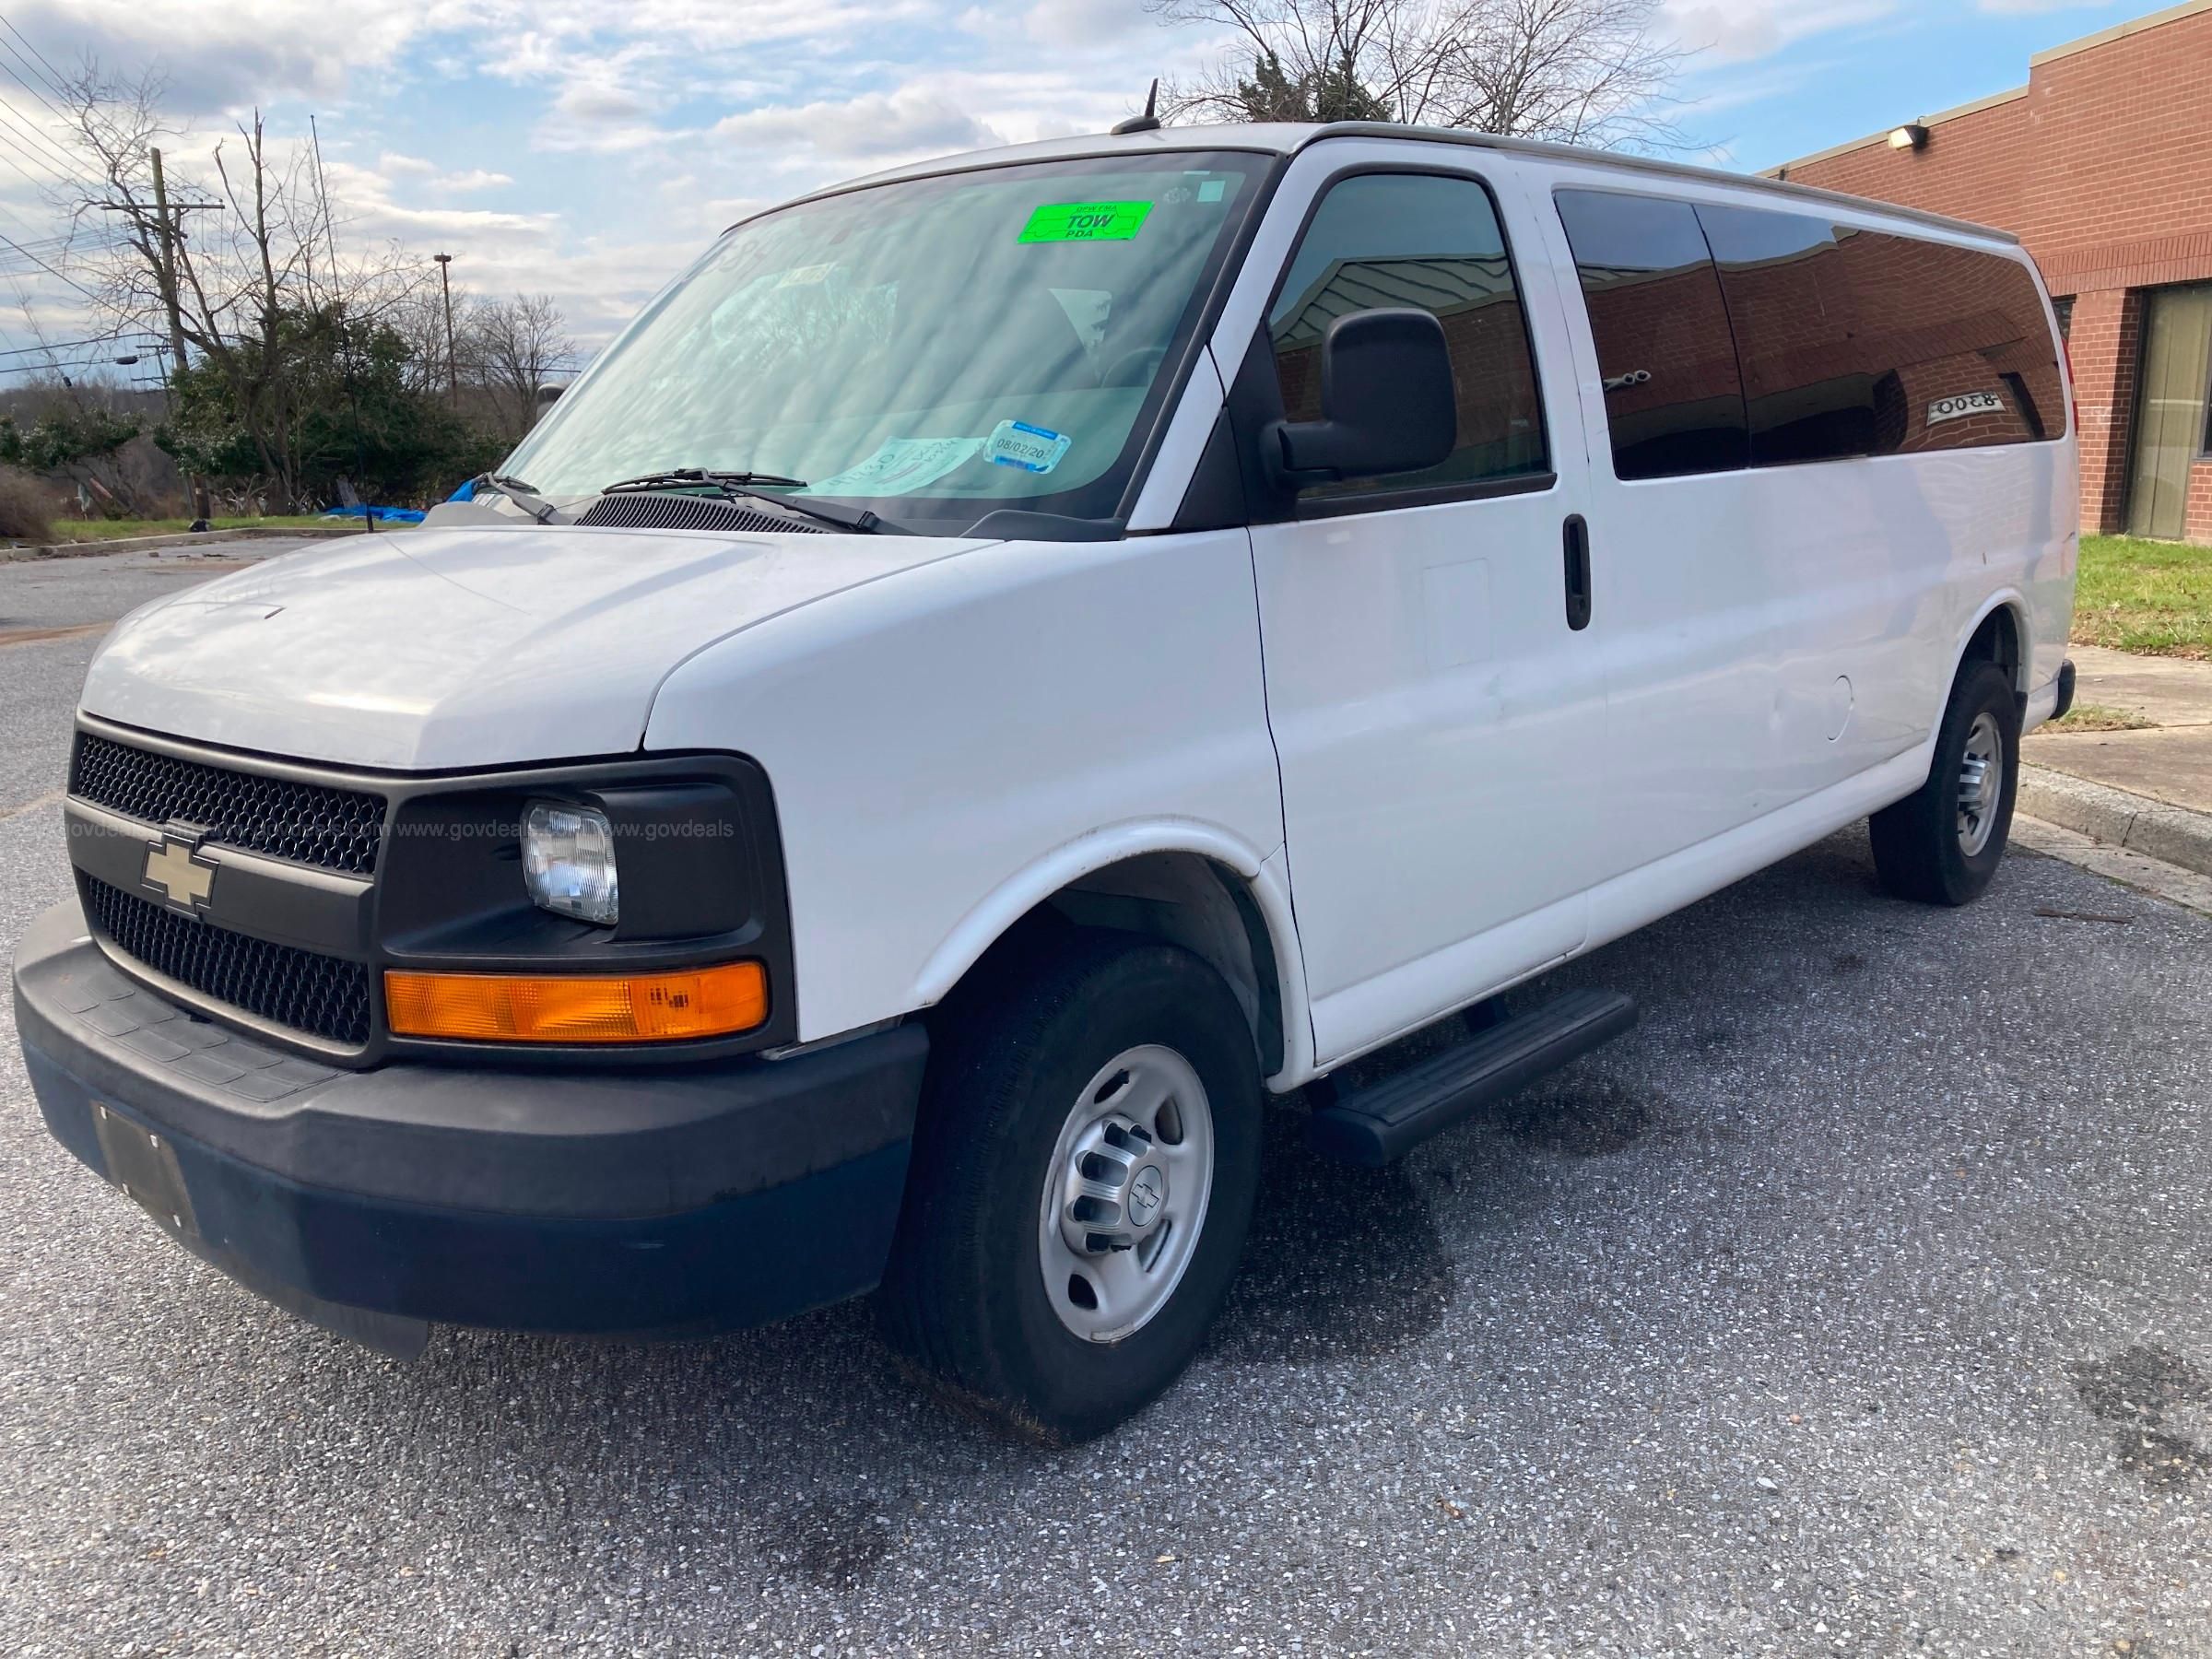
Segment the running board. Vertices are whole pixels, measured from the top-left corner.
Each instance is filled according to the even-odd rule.
[[[1453,1048],[1314,1112],[1309,1120],[1308,1144],[1319,1155],[1373,1169],[1392,1162],[1423,1141],[1634,1027],[1639,1015],[1633,1000],[1619,993],[1582,989],[1568,992],[1538,1009],[1510,1018]]]

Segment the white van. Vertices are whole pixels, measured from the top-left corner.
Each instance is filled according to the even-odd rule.
[[[963,157],[831,190],[738,224],[654,301],[505,463],[424,526],[249,569],[135,613],[104,643],[86,681],[65,810],[80,898],[34,924],[15,963],[19,1034],[52,1133],[186,1245],[288,1308],[398,1352],[436,1322],[560,1331],[695,1331],[766,1319],[874,1290],[888,1337],[958,1393],[1045,1439],[1097,1435],[1170,1385],[1230,1286],[1254,1199],[1262,1102],[1462,1009],[1467,1041],[1375,1086],[1309,1091],[1318,1151],[1378,1163],[1633,1022],[1625,997],[1499,994],[1871,814],[1876,863],[1895,894],[1958,905],[1987,885],[2006,843],[2020,735],[2066,704],[2077,453],[2052,312],[2030,260],[2001,234],[1795,187],[1472,135],[1345,125],[1153,130]]]

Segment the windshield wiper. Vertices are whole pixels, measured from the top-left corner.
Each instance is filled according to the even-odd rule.
[[[642,475],[602,487],[600,494],[634,490],[710,487],[723,488],[758,485],[805,488],[806,480],[777,475],[745,471],[727,472],[695,468],[679,468]]]
[[[603,487],[600,494],[663,489],[712,489],[726,499],[746,498],[759,500],[849,532],[863,534],[877,533],[885,523],[876,513],[864,510],[854,512],[830,508],[814,500],[802,500],[756,486],[805,488],[807,481],[780,475],[681,468],[641,476]]]
[[[559,510],[537,495],[531,485],[511,477],[487,472],[471,480],[472,491],[488,488],[513,501],[540,524],[547,524]]]
[[[830,508],[813,500],[804,501],[764,490],[737,487],[725,487],[725,495],[762,500],[845,530],[861,534],[876,534],[886,523],[871,511],[863,510],[853,512]]]

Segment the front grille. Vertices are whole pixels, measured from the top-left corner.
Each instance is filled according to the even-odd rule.
[[[368,965],[261,940],[196,921],[84,875],[82,880],[86,912],[93,925],[124,956],[212,999],[314,1037],[357,1046],[366,1043],[371,1032],[371,978]]]
[[[729,500],[698,495],[652,492],[622,492],[603,497],[575,522],[583,526],[704,530],[742,534],[780,533],[824,534],[823,528],[797,518],[763,511]]]
[[[150,824],[186,823],[205,830],[206,840],[281,859],[350,874],[373,875],[380,849],[386,802],[375,794],[265,776],[139,748],[83,732],[78,733],[70,774],[69,793],[115,812]]]

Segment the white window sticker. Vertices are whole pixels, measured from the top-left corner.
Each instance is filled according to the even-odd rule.
[[[885,440],[874,453],[853,466],[813,483],[806,493],[830,495],[893,496],[912,492],[941,478],[976,453],[984,442],[980,438],[892,438]]]
[[[1068,436],[1021,421],[1009,419],[1001,421],[985,442],[984,452],[989,462],[1037,474],[1047,474],[1053,470],[1066,453],[1072,441]]]
[[[1994,393],[1983,391],[1961,394],[1936,400],[1928,404],[1926,424],[1932,426],[1947,421],[1980,414],[2003,412],[2005,406],[2001,398]]]

